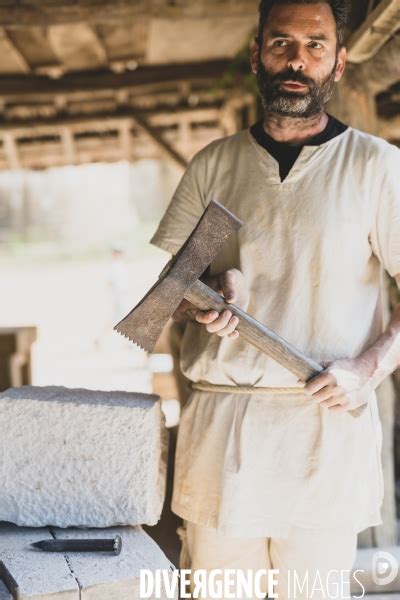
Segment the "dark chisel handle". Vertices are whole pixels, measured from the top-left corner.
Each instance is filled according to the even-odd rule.
[[[305,355],[277,334],[233,304],[229,304],[218,294],[198,279],[185,293],[185,298],[194,305],[201,310],[215,310],[219,313],[225,310],[229,310],[240,319],[236,328],[243,339],[247,341],[272,358],[281,365],[293,373],[305,382],[324,370],[322,366]],[[366,405],[348,412],[356,417],[361,415]]]

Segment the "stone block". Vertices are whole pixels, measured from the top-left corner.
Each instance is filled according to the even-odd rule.
[[[0,523],[0,560],[3,560],[19,587],[21,600],[140,600],[140,570],[145,569],[152,571],[162,570],[171,574],[174,567],[154,541],[139,526],[102,529],[75,529],[41,528],[37,529],[18,527],[12,524]],[[91,552],[49,553],[31,548],[30,543],[43,539],[112,538],[119,534],[122,539],[121,553],[117,556],[105,553]],[[0,600],[12,600],[5,588],[0,581]]]
[[[70,570],[63,554],[39,552],[29,547],[31,543],[52,537],[48,528],[19,528],[12,524],[0,523],[0,559],[4,563],[18,585],[20,590],[21,600],[55,600],[59,598],[63,600],[80,600],[78,583]],[[3,584],[3,597],[8,598]]]
[[[125,527],[102,531],[90,529],[86,531],[54,529],[53,533],[57,539],[80,538],[88,537],[94,538],[121,536],[122,540],[122,550],[119,556],[110,556],[93,553],[68,553],[68,563],[78,582],[81,592],[80,600],[135,600],[140,598],[140,570],[145,569],[152,571],[161,570],[171,574],[174,567],[163,553],[157,544],[139,527]],[[161,588],[162,598],[166,598],[165,591]]]
[[[39,527],[49,525],[61,527],[108,527],[118,525],[156,524],[160,516],[165,494],[167,435],[159,398],[153,395],[118,392],[105,392],[57,387],[26,387],[12,388],[0,394],[0,482],[0,521],[9,521],[22,526]]]

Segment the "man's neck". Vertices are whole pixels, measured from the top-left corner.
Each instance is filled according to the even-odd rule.
[[[264,129],[266,133],[276,141],[295,145],[303,143],[324,131],[328,123],[329,117],[324,111],[323,113],[309,119],[294,118],[281,116],[274,113],[266,114],[264,118]]]

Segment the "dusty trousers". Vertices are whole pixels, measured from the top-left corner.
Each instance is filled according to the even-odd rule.
[[[343,599],[351,598],[350,587],[351,571],[355,562],[357,546],[357,533],[348,529],[328,528],[311,529],[291,527],[288,538],[245,538],[229,537],[218,534],[216,530],[185,521],[186,529],[180,528],[179,532],[182,539],[181,568],[191,569],[191,589],[193,597],[206,598],[217,597],[210,594],[195,596],[195,573],[204,570],[209,574],[213,570],[222,570],[221,580],[226,579],[225,573],[229,571],[231,579],[239,571],[245,573],[251,570],[253,574],[260,573],[258,588],[267,597],[267,591],[275,593],[280,600],[296,598],[300,600],[325,600],[329,598]],[[273,569],[277,571],[273,575],[274,585],[265,572]],[[236,597],[225,595],[222,583],[221,599]],[[253,590],[252,596],[242,595],[243,598],[257,598]],[[360,583],[357,595],[361,595],[363,590]],[[231,591],[237,590],[234,582]]]

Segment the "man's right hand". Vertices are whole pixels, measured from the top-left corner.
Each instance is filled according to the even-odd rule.
[[[208,332],[215,333],[222,337],[226,336],[234,339],[238,337],[239,333],[236,329],[239,321],[238,317],[234,316],[230,310],[224,310],[220,315],[216,310],[202,311],[198,309],[187,300],[183,300],[173,315],[173,319],[179,321],[186,317],[196,321],[205,325]],[[249,292],[242,273],[237,269],[232,269],[209,278],[206,282],[209,286],[223,296],[227,303],[232,303],[243,310],[247,310],[249,299]]]

